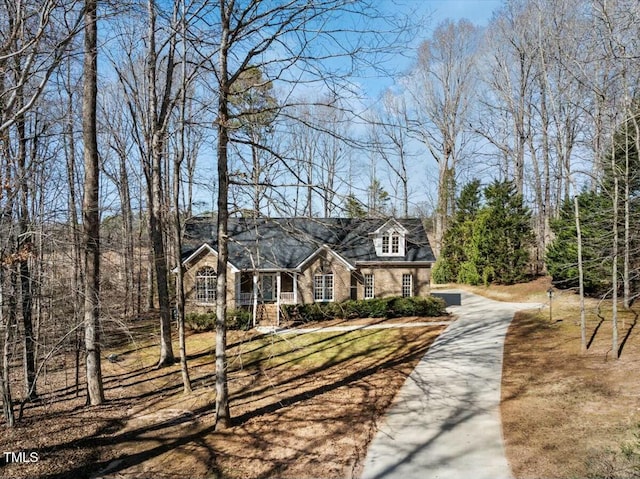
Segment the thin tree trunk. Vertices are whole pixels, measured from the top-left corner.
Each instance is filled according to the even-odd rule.
[[[130,188],[126,160],[126,155],[119,151],[119,183],[118,187],[121,206],[123,240],[123,249],[122,251],[125,276],[125,299],[124,312],[126,318],[134,309],[134,270],[133,266],[134,262],[133,229],[133,216],[131,206]]]
[[[169,301],[167,261],[165,246],[164,224],[163,219],[164,193],[162,177],[162,170],[164,147],[164,132],[162,125],[165,119],[158,113],[157,82],[156,63],[157,59],[155,37],[156,19],[155,4],[154,0],[149,0],[147,5],[149,25],[148,34],[148,48],[146,68],[149,96],[148,112],[151,129],[151,187],[149,215],[150,232],[153,254],[160,319],[160,356],[157,367],[172,365],[175,359],[173,351],[171,332],[171,321]],[[172,68],[172,60],[168,59],[168,69]],[[170,83],[164,87],[170,89]]]
[[[582,235],[579,205],[578,196],[574,195],[574,213],[577,238],[577,256],[579,280],[580,312],[581,347],[581,352],[584,354],[587,350],[586,325],[585,305],[584,294],[584,274],[583,267],[582,244]]]
[[[4,325],[6,328],[4,332],[2,354],[2,375],[0,378],[0,393],[2,394],[3,414],[8,427],[15,427],[15,418],[12,394],[11,391],[10,376],[11,357],[10,359],[11,350],[12,332],[15,327],[15,297],[11,294],[8,300],[8,312],[6,322],[4,316],[4,309],[0,307],[0,326]],[[4,276],[2,268],[0,268],[0,305],[4,304]],[[12,272],[12,277],[15,276]]]
[[[619,182],[615,152],[615,142],[612,136],[611,166],[614,182],[613,189],[613,233],[612,256],[612,270],[611,274],[612,284],[612,357],[616,360],[618,357],[618,266],[618,252],[619,248],[618,244],[619,238],[618,226],[619,214]]]
[[[76,155],[74,131],[74,105],[69,66],[67,72],[66,87],[68,96],[67,113],[67,120],[65,128],[65,140],[68,198],[68,213],[69,235],[71,243],[73,262],[73,273],[71,279],[71,292],[74,312],[73,323],[76,328],[74,336],[75,360],[75,395],[79,395],[81,349],[82,351],[82,340],[77,327],[80,322],[80,312],[82,308],[81,288],[84,283],[82,268],[82,261],[80,228],[78,222],[78,215],[76,203]]]
[[[630,237],[630,187],[631,177],[629,151],[629,141],[628,120],[625,114],[625,161],[624,184],[624,243],[623,278],[623,304],[625,309],[630,308],[630,256],[631,252]]]
[[[88,404],[97,405],[104,403],[104,395],[101,368],[99,326],[100,243],[99,218],[99,167],[97,143],[96,110],[97,84],[97,0],[86,0],[85,24],[84,81],[82,113],[85,173],[83,209],[83,240],[85,251],[85,290],[84,313]]]

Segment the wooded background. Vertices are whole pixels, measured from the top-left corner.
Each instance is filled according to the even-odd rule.
[[[640,131],[638,112],[640,9],[637,0],[506,0],[486,27],[463,20],[438,23],[399,14],[385,2],[334,0],[301,1],[195,0],[117,2],[30,0],[0,4],[0,326],[2,353],[1,381],[5,422],[14,424],[14,396],[22,402],[37,398],[37,381],[49,358],[63,351],[75,354],[79,390],[87,387],[91,405],[104,401],[100,375],[100,332],[154,312],[161,326],[159,367],[173,363],[171,308],[176,306],[185,390],[190,390],[184,347],[184,300],[179,267],[176,286],[171,274],[180,260],[182,224],[195,214],[216,215],[223,263],[227,216],[421,216],[432,229],[434,250],[440,254],[464,185],[476,184],[478,207],[491,206],[490,187],[508,189],[499,194],[517,198],[531,233],[515,251],[526,251],[526,261],[510,265],[510,281],[551,271],[558,284],[617,299],[619,283],[625,306],[633,302],[638,287],[637,202]],[[217,370],[221,389],[225,382],[225,324],[218,321]],[[393,85],[371,99],[363,84],[393,77]],[[494,281],[496,269],[472,272],[466,256],[465,272],[476,281]],[[411,58],[411,69],[393,72],[399,56]],[[219,390],[217,412],[225,418],[224,389]],[[217,318],[224,318],[227,304],[220,298]],[[225,277],[218,277],[218,290],[225,291]],[[16,368],[24,369],[23,379],[15,380]]]

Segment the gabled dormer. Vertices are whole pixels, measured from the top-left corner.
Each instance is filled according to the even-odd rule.
[[[406,238],[408,231],[399,222],[394,219],[390,219],[379,228],[370,234],[373,239],[376,255],[380,257],[404,257],[406,250]]]

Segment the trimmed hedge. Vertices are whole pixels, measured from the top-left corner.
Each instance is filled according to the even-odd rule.
[[[320,321],[338,318],[348,319],[363,318],[392,318],[408,316],[434,317],[445,315],[445,303],[441,298],[429,297],[392,297],[388,298],[377,298],[365,300],[350,300],[339,303],[317,303],[301,305],[283,305],[284,314],[287,319],[304,322]]]
[[[185,326],[191,330],[200,332],[207,331],[211,331],[215,329],[216,313],[188,313],[185,317]],[[226,323],[229,330],[248,330],[251,328],[252,320],[252,315],[250,311],[246,310],[228,310]]]

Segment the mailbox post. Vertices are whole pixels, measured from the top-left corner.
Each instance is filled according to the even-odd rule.
[[[549,319],[551,323],[552,321],[552,304],[554,292],[552,287],[551,287],[547,290],[547,294],[549,299]]]

